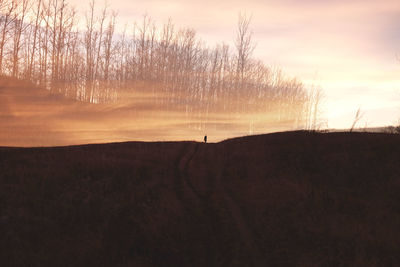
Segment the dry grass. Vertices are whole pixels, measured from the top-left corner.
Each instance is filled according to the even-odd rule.
[[[192,142],[158,143],[123,143],[69,147],[21,149],[0,148],[0,261],[2,266],[255,266],[266,264],[270,266],[398,266],[400,262],[400,197],[400,136],[387,134],[351,133],[328,133],[291,132],[234,139],[216,144],[200,144]]]

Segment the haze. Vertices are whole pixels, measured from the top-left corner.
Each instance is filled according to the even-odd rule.
[[[357,110],[361,109],[363,116],[357,125],[361,127],[377,127],[397,124],[400,117],[400,6],[398,1],[319,1],[315,0],[299,1],[215,1],[114,1],[107,4],[108,8],[103,29],[99,31],[103,1],[95,2],[93,21],[94,28],[89,31],[90,1],[68,0],[60,28],[50,7],[36,21],[34,11],[24,17],[24,24],[19,25],[17,20],[0,30],[6,33],[1,40],[0,82],[0,145],[19,146],[44,146],[135,140],[155,141],[162,140],[201,140],[206,133],[212,142],[236,136],[297,129],[349,129]],[[0,24],[7,21],[5,6],[12,1],[0,0],[0,11],[4,14]],[[42,2],[44,10],[55,3],[51,0]],[[57,39],[49,33],[59,31]],[[242,43],[238,43],[240,31],[242,35]],[[71,7],[75,7],[77,12],[74,16]],[[116,24],[111,24],[116,13]],[[39,5],[32,4],[32,11]],[[30,84],[20,80],[30,80]]]
[[[119,11],[121,25],[139,19],[146,13],[161,24],[171,17],[176,25],[194,28],[202,39],[211,44],[222,42],[233,44],[235,28],[239,11],[252,14],[252,28],[257,46],[254,52],[256,57],[271,65],[277,65],[283,68],[287,74],[298,77],[305,83],[318,85],[324,89],[324,116],[330,128],[348,128],[359,106],[365,113],[361,125],[376,126],[384,126],[396,123],[400,115],[400,63],[396,58],[400,53],[400,3],[396,0],[379,1],[375,0],[334,0],[330,1],[310,0],[303,1],[285,0],[213,1],[209,0],[201,1],[170,1],[124,1],[119,0],[110,2],[111,6]],[[73,0],[81,8],[89,6],[82,1]]]

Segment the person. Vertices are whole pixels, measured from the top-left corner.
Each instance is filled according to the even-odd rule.
[[[204,138],[204,142],[207,143],[207,135],[205,135]]]

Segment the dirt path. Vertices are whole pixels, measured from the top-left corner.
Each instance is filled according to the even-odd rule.
[[[177,197],[181,201],[183,206],[190,208],[189,202],[192,201],[197,205],[201,205],[200,201],[201,199],[200,195],[195,190],[192,184],[188,180],[188,171],[189,165],[196,153],[198,149],[199,143],[188,143],[184,145],[175,162],[175,169],[174,171],[175,175],[174,185]]]
[[[205,212],[208,216],[209,223],[216,216],[209,199],[198,191],[191,182],[189,174],[192,161],[199,149],[200,144],[196,143],[189,143],[184,145],[175,162],[175,179],[174,183],[177,196],[182,203],[189,216],[195,207],[207,210]],[[223,185],[221,181],[225,171],[225,164],[218,164],[219,167],[222,167],[221,171],[213,177],[210,178],[214,180],[212,191],[220,193],[219,197],[223,200],[225,206],[236,225],[239,236],[243,243],[245,252],[249,257],[249,266],[266,266],[264,260],[256,243],[255,242],[255,234],[239,204],[232,193]]]
[[[200,144],[198,143],[188,143],[183,148],[175,162],[175,182],[174,180],[176,194],[184,209],[184,216],[196,216],[198,218],[200,211],[202,213],[201,218],[202,223],[204,224],[201,228],[207,227],[207,236],[211,243],[204,244],[205,254],[207,257],[215,259],[218,255],[214,245],[215,245],[215,233],[217,232],[215,228],[215,221],[216,215],[208,200],[201,195],[195,188],[190,179],[189,173],[192,161],[198,151]]]

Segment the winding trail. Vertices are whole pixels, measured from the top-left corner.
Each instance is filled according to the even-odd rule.
[[[259,267],[257,266],[267,266],[265,260],[255,241],[256,234],[251,226],[233,193],[224,186],[221,179],[226,175],[226,164],[224,159],[222,164],[217,163],[217,166],[222,169],[213,175],[215,177],[211,177],[214,181],[212,191],[217,192],[218,197],[222,199],[225,207],[229,212],[236,226],[239,235],[244,247],[244,251],[249,258],[249,266]],[[186,143],[183,147],[178,157],[175,162],[175,179],[174,183],[177,196],[182,203],[187,212],[192,213],[194,206],[191,205],[190,201],[197,207],[205,209],[209,221],[215,218],[215,213],[210,202],[210,199],[199,192],[195,187],[191,181],[189,175],[190,166],[195,156],[199,149],[200,143]],[[214,152],[211,150],[207,153]],[[208,167],[212,169],[211,166],[206,166]]]
[[[174,184],[176,193],[180,201],[186,206],[189,199],[195,202],[200,205],[201,198],[197,191],[196,192],[193,186],[188,180],[188,171],[189,165],[196,153],[198,149],[199,143],[188,143],[184,145],[175,162],[175,179]]]

